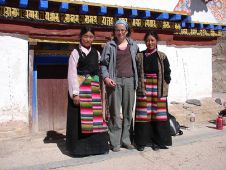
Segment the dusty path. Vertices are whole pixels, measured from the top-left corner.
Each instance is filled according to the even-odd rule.
[[[210,127],[215,127],[212,125],[201,125],[203,126],[197,127],[193,130],[185,130],[184,135],[175,137],[173,139],[173,147],[167,150],[162,150],[155,152],[148,148],[143,152],[123,150],[117,153],[110,152],[110,153],[106,155],[92,156],[84,158],[72,158],[68,156],[65,150],[63,140],[57,141],[53,141],[50,143],[44,143],[43,141],[45,137],[43,134],[35,135],[35,137],[27,136],[9,139],[11,138],[4,139],[0,138],[0,169],[57,169],[62,170],[66,169],[93,170],[98,169],[115,170],[155,169],[162,170],[173,169],[171,170],[180,169],[189,169],[226,170],[226,129],[222,131]]]
[[[210,133],[206,131],[203,136],[198,135],[198,130],[195,132],[189,132],[182,138],[175,140],[175,145],[167,150],[163,150],[155,152],[150,149],[147,149],[143,152],[133,153],[122,156],[115,157],[99,162],[95,163],[91,163],[78,166],[74,166],[65,168],[58,168],[61,170],[70,170],[74,169],[85,170],[96,170],[98,169],[115,170],[175,170],[226,170],[226,133],[216,134]]]

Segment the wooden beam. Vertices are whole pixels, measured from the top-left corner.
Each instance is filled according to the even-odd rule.
[[[79,9],[80,11],[79,10],[80,14],[85,14],[89,12],[89,6],[86,4],[82,4]]]
[[[105,6],[101,6],[100,5],[98,14],[101,15],[106,15],[107,13],[107,7]]]
[[[151,11],[147,10],[144,11],[143,10],[140,16],[144,19],[150,18],[151,16]]]
[[[134,9],[132,9],[131,8],[129,17],[133,18],[138,16],[138,10]]]
[[[119,8],[121,7],[115,9],[115,14],[114,15],[119,17],[120,16],[124,15],[124,8]]]
[[[40,27],[36,27],[32,25],[9,24],[7,23],[0,23],[0,32],[11,33],[16,33],[28,35],[29,37],[34,38],[57,40],[77,42],[81,39],[79,37],[80,31],[80,27],[71,27],[63,25],[58,25],[57,27],[54,25],[41,25]],[[217,37],[189,37],[174,35],[173,35],[172,31],[167,33],[160,30],[157,30],[157,31],[159,35],[159,40],[161,41],[165,41],[169,44],[182,45],[194,45],[198,44],[203,45],[210,45],[214,44]],[[105,29],[101,28],[95,28],[96,42],[106,42],[112,35],[112,29],[110,28]],[[146,32],[146,30],[142,30],[136,29],[132,33],[132,38],[139,41],[143,41],[144,36]]]
[[[158,13],[154,16],[157,17],[154,19],[159,20],[168,20],[169,18],[169,13],[164,12],[162,13]]]
[[[47,10],[48,8],[48,0],[40,0],[39,3],[39,9],[42,10]]]
[[[6,0],[0,0],[0,5],[4,5],[6,2]]]
[[[59,11],[61,12],[65,12],[69,10],[69,3],[63,2],[60,4]]]
[[[19,3],[19,7],[22,8],[27,8],[28,4],[28,0],[20,0]]]
[[[180,14],[174,14],[170,16],[170,21],[180,21],[182,17]]]
[[[217,44],[217,40],[201,41],[181,41],[171,40],[173,41],[168,41],[167,44],[168,45],[184,46],[196,45],[199,46],[213,46]]]
[[[216,45],[217,43],[217,38],[209,37],[198,38],[194,37],[189,37],[177,36],[173,36],[175,37],[171,40],[167,41],[167,45],[172,45],[183,46],[187,45],[187,46],[191,45],[204,46],[209,46]]]
[[[12,24],[7,24],[1,23],[0,26],[0,32],[11,33],[18,33],[28,35],[33,35],[31,34],[38,35],[51,35],[66,36],[70,36],[74,34],[75,35],[79,34],[79,29],[70,28],[61,26],[59,25],[53,29],[53,27],[51,26],[45,25],[39,26],[41,27],[36,27],[32,25],[28,25]]]

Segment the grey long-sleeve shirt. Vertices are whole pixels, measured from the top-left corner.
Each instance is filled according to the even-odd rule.
[[[101,66],[101,75],[104,80],[107,76],[108,77],[114,80],[116,79],[116,61],[117,49],[117,45],[115,41],[113,40],[109,42],[105,45],[105,46],[102,53],[100,62]],[[132,62],[134,74],[135,81],[134,83],[134,87],[137,88],[138,84],[138,78],[136,62],[136,55],[138,51],[138,46],[136,43],[136,42],[129,38],[127,38],[128,44],[130,47],[130,51],[132,58]]]

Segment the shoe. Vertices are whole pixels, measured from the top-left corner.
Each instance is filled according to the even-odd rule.
[[[154,151],[158,151],[160,148],[158,145],[154,144],[152,144],[152,148]]]
[[[159,148],[162,149],[168,149],[168,147],[164,145],[159,145]]]
[[[152,144],[152,148],[155,152],[156,151],[160,149],[168,149],[168,147],[164,145],[160,144]]]
[[[144,151],[144,148],[146,147],[142,146],[138,146],[136,147],[138,151]]]
[[[125,146],[125,144],[121,146],[129,150],[135,149],[135,147],[134,146],[130,144],[126,144]]]
[[[120,151],[120,147],[118,146],[114,147],[112,149],[113,152],[119,152]]]

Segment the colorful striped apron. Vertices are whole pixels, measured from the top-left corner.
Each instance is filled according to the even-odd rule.
[[[146,94],[142,96],[141,95],[137,95],[136,101],[135,120],[137,122],[141,122],[160,121],[166,121],[167,119],[167,101],[166,97],[158,97],[157,91],[158,92],[157,78],[157,74],[145,74],[144,77],[145,88]]]
[[[86,134],[93,133],[104,132],[108,131],[106,122],[103,120],[102,109],[101,93],[100,89],[99,76],[95,75],[97,76],[90,76],[86,78],[80,86],[80,109],[81,121],[81,125],[82,133]]]

